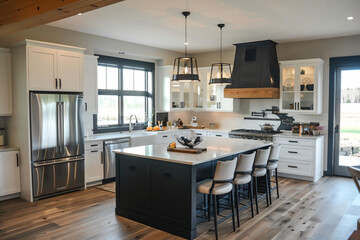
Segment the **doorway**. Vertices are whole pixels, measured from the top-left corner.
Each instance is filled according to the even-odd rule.
[[[330,74],[329,114],[329,155],[328,167],[333,172],[329,175],[350,176],[346,166],[355,166],[360,167],[360,56],[353,57],[331,58],[330,61]]]

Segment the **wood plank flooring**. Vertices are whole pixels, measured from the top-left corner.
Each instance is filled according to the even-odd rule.
[[[260,213],[252,219],[249,210],[245,210],[241,215],[241,226],[233,232],[230,218],[219,225],[219,239],[267,240],[301,239],[327,240],[332,239],[348,239],[356,227],[357,220],[360,216],[360,197],[351,178],[325,177],[315,183],[284,178],[280,178],[280,199],[276,199],[275,191],[273,195],[273,205],[267,209],[265,198],[260,202]],[[14,199],[0,202],[0,239],[141,239],[145,240],[154,239],[182,239],[173,235],[115,215],[114,211],[115,205],[115,194],[111,192],[92,187],[84,191],[71,193],[32,203],[27,202],[21,199]],[[213,222],[198,223],[198,239],[214,239]]]

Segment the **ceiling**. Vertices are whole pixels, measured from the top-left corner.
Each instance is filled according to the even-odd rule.
[[[188,48],[190,53],[196,53],[217,50],[219,46],[219,30],[216,24],[221,23],[227,24],[223,30],[223,48],[231,48],[232,44],[237,43],[270,39],[280,43],[360,34],[360,0],[304,0],[300,1],[278,0],[178,0],[127,0],[122,2],[89,12],[51,23],[49,25],[145,45],[177,51],[183,51],[184,45],[184,18],[180,13],[186,9],[192,13],[188,19]],[[348,15],[355,18],[351,21],[347,20]]]

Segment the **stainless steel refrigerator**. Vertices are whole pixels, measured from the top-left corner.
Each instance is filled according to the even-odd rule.
[[[68,191],[79,189],[84,187],[84,145],[83,122],[83,98],[81,94],[73,94],[41,93],[31,92],[30,97],[31,131],[31,142],[33,193],[34,199],[37,199]]]

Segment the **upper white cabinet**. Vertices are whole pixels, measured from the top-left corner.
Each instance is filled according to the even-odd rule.
[[[324,61],[321,59],[306,59],[302,60],[284,61],[280,62],[281,79],[280,90],[280,111],[288,113],[317,114],[322,114],[322,96],[323,68]]]
[[[78,92],[83,92],[83,51],[84,49],[61,45],[44,43],[27,40],[28,68],[28,72],[29,90],[42,91],[55,91]]]
[[[162,66],[157,68],[157,80],[156,84],[157,88],[156,96],[157,100],[157,107],[156,111],[182,111],[186,110],[193,111],[208,111],[233,112],[233,99],[223,97],[224,86],[214,85],[209,85],[211,69],[210,67],[205,67],[199,68],[199,72],[200,82],[196,81],[190,82],[183,82],[171,81],[172,73],[172,66]]]
[[[12,113],[12,84],[11,63],[11,53],[9,49],[1,48],[0,49],[0,102],[0,116],[10,116]]]
[[[205,109],[208,111],[233,112],[233,99],[231,98],[224,98],[224,91],[225,85],[215,85],[213,84],[209,85],[211,73],[211,67],[206,67],[202,68],[199,68],[200,78],[204,85],[204,89],[206,89]]]
[[[98,110],[97,105],[98,94],[97,79],[97,73],[98,57],[96,56],[88,55],[84,55],[84,95],[85,111],[91,113],[96,114]]]
[[[4,152],[0,152],[0,196],[3,196],[18,193],[20,192],[20,179],[19,152],[17,151],[6,151]]]

